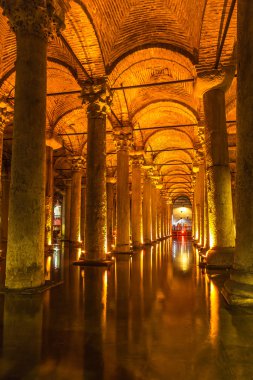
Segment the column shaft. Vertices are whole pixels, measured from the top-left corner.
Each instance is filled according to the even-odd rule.
[[[232,205],[231,182],[231,178],[229,166],[228,153],[227,137],[225,113],[225,92],[221,89],[214,89],[204,93],[204,103],[206,123],[205,137],[206,143],[206,158],[209,217],[209,223],[210,249],[208,252],[207,262],[209,266],[228,266],[232,264],[233,254],[233,249],[235,242]]]
[[[152,184],[151,187],[151,203],[152,221],[152,241],[156,241],[157,239],[157,193],[155,184]]]
[[[109,251],[111,251],[113,243],[114,243],[113,238],[113,227],[114,207],[114,182],[107,182],[106,186],[107,188],[107,246]]]
[[[238,57],[237,102],[237,156],[236,179],[236,249],[231,279],[225,285],[224,295],[230,304],[253,305],[253,235],[252,231],[253,221],[253,201],[252,197],[253,185],[253,111],[252,107],[253,91],[253,68],[251,62],[251,58],[253,54],[253,26],[252,22],[253,12],[253,3],[249,1],[238,0],[238,49],[237,53]]]
[[[132,241],[134,247],[140,247],[143,243],[143,236],[142,213],[142,172],[141,165],[137,163],[133,163],[132,170]]]
[[[17,35],[17,50],[15,96],[14,130],[13,135],[11,180],[8,239],[6,270],[6,287],[13,288],[35,287],[44,284],[44,246],[45,212],[45,135],[46,113],[46,64],[47,40],[18,30]]]
[[[144,244],[150,244],[152,240],[152,229],[151,208],[151,182],[150,178],[146,176],[144,180],[143,191],[143,238]]]
[[[103,80],[98,83],[99,92],[96,87],[89,88],[88,100],[89,102],[87,110],[88,116],[88,129],[86,177],[86,212],[85,235],[85,247],[87,260],[100,260],[106,258],[107,246],[107,237],[106,224],[107,220],[106,189],[106,99],[102,97],[105,92],[105,81]]]
[[[53,204],[54,188],[53,167],[53,149],[47,145],[46,150],[46,189],[45,210],[45,225],[46,229],[45,236],[45,243],[50,246],[52,244],[53,232]]]
[[[2,205],[1,218],[1,237],[3,242],[7,242],[8,230],[8,221],[9,205],[9,201],[10,183],[10,179],[8,174],[6,174],[6,175],[2,177]]]
[[[71,198],[70,221],[70,239],[71,243],[76,244],[80,244],[81,240],[81,188],[82,174],[81,170],[75,170],[77,171],[73,171],[72,176]]]
[[[71,182],[67,182],[66,185],[65,205],[65,233],[64,240],[70,241],[70,219],[71,201]]]
[[[128,252],[130,249],[130,210],[129,187],[128,183],[129,179],[129,154],[127,146],[125,149],[119,149],[117,153],[117,244],[116,249],[117,251]]]
[[[85,217],[86,199],[86,189],[85,185],[82,185],[81,188],[81,240],[84,244],[85,238]]]

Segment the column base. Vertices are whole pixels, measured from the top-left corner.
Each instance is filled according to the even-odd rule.
[[[138,251],[143,250],[143,244],[139,244],[137,245],[133,244],[133,251]]]
[[[234,270],[231,271],[230,279],[226,281],[222,290],[223,295],[228,304],[232,305],[245,306],[253,306],[253,273],[242,272]]]
[[[114,264],[114,260],[110,259],[82,259],[75,261],[72,263],[74,266],[78,266],[101,267],[109,267]]]
[[[69,242],[71,245],[71,247],[76,248],[81,248],[83,246],[83,242],[77,241],[69,241]]]
[[[111,253],[116,254],[132,254],[133,252],[130,248],[129,244],[122,244],[120,245],[116,245],[115,250]]]
[[[215,247],[213,248],[208,250],[206,254],[206,267],[209,269],[224,269],[231,268],[233,264],[235,249],[234,247]]]

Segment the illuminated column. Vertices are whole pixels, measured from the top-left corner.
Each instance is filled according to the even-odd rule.
[[[116,178],[112,177],[108,177],[106,178],[107,184],[106,182],[107,196],[107,246],[109,251],[111,251],[112,247],[113,242],[114,244],[113,238],[114,220],[114,189],[116,181]]]
[[[164,222],[164,200],[162,196],[161,199],[161,238],[163,239],[165,235]]]
[[[129,186],[129,148],[131,144],[132,139],[131,128],[126,127],[126,130],[122,134],[122,130],[118,131],[114,131],[114,137],[116,141],[117,147],[117,232],[116,251],[124,253],[125,252],[130,252],[130,209]]]
[[[71,197],[70,220],[70,240],[73,245],[81,245],[81,185],[84,166],[84,161],[83,157],[79,156],[75,156],[71,158],[72,162],[72,178]]]
[[[144,177],[143,190],[143,240],[144,244],[151,244],[152,240],[152,231],[151,204],[151,180],[148,172],[146,172]],[[146,167],[146,169],[151,169],[148,167]]]
[[[84,245],[85,237],[85,216],[86,198],[86,185],[82,184],[81,187],[81,240]]]
[[[208,200],[207,185],[206,174],[205,172],[204,183],[204,243],[203,247],[205,250],[209,249],[210,245],[209,244],[209,227],[208,208]]]
[[[86,212],[85,235],[85,244],[86,258],[89,260],[98,261],[106,259],[107,245],[107,237],[106,226],[107,218],[106,214],[107,210],[106,199],[106,113],[110,99],[109,90],[107,86],[105,78],[93,80],[93,84],[87,83],[83,90],[84,101],[88,104],[87,108],[88,122],[87,156],[86,171]]]
[[[152,241],[156,241],[157,239],[157,203],[158,205],[157,196],[156,185],[157,181],[156,178],[154,178],[152,179],[151,190],[151,203],[152,221]]]
[[[142,170],[143,158],[141,153],[138,156],[135,150],[132,155],[132,237],[133,247],[137,248],[142,246],[143,242],[143,237],[142,204]]]
[[[66,181],[66,185],[65,204],[65,233],[64,240],[70,241],[70,219],[71,201],[71,180],[67,180],[69,181]]]
[[[197,205],[198,190],[197,185],[197,177],[198,167],[194,166],[193,165],[192,181],[192,186],[194,190],[193,201],[193,207],[192,211],[193,219],[193,235],[194,243],[197,243],[199,237],[198,224]]]
[[[44,284],[45,202],[45,148],[46,104],[46,85],[47,39],[55,26],[63,25],[63,20],[59,19],[65,11],[58,4],[43,0],[34,2],[22,0],[15,0],[1,3],[13,29],[16,34],[17,52],[17,57],[15,65],[16,72],[15,95],[14,128],[13,136],[11,178],[8,240],[6,270],[6,287],[11,288],[35,287]],[[56,14],[60,8],[61,15]],[[47,13],[50,4],[50,15]]]
[[[237,51],[238,63],[237,92],[238,96],[237,101],[237,159],[236,182],[236,248],[233,266],[229,281],[225,285],[225,295],[227,300],[230,304],[249,305],[253,305],[253,235],[252,231],[253,221],[253,200],[252,196],[253,186],[253,111],[252,107],[253,89],[253,69],[250,58],[253,53],[253,26],[252,22],[253,12],[253,2],[238,0],[238,44]]]
[[[198,245],[201,247],[205,246],[204,245],[205,224],[204,204],[204,196],[205,176],[205,168],[204,163],[200,163],[199,168],[199,238]]]
[[[2,177],[2,197],[1,224],[1,237],[3,242],[7,242],[8,230],[8,219],[9,205],[9,201],[10,181],[10,177],[9,173],[5,173]]]
[[[53,162],[53,151],[52,147],[48,146],[46,148],[46,184],[45,211],[45,225],[46,229],[45,234],[45,242],[47,246],[51,246],[52,244],[53,232],[53,207],[54,185]]]
[[[169,236],[172,236],[172,224],[173,208],[173,204],[171,200],[169,200],[168,203],[168,225],[169,227],[168,232]]]
[[[167,237],[168,235],[168,211],[167,200],[165,197],[164,202],[164,237]]]
[[[206,159],[207,181],[208,196],[209,218],[210,251],[208,251],[207,264],[210,267],[227,267],[232,265],[235,241],[232,204],[231,183],[231,178],[229,164],[225,110],[225,93],[223,89],[212,89],[204,94],[204,104],[206,124],[205,136],[206,144]]]
[[[157,185],[156,191],[157,197],[157,238],[160,239],[161,237],[161,198],[160,191],[162,187],[162,185]]]
[[[2,167],[3,145],[3,137],[4,129],[9,120],[10,114],[9,109],[8,111],[8,106],[2,103],[0,103],[0,209],[1,215],[0,224],[1,228],[0,235],[0,244],[2,240],[3,241],[7,241],[8,221],[8,204],[5,202],[8,202],[9,194],[9,179],[8,182],[6,177],[2,178]],[[6,200],[6,198],[7,193],[8,194],[8,198]],[[6,189],[6,185],[7,183],[7,187]],[[6,194],[6,190],[8,190],[7,192]]]

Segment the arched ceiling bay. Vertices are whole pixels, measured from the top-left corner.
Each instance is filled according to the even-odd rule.
[[[86,154],[87,128],[86,106],[80,97],[81,88],[87,80],[107,75],[109,84],[112,89],[113,101],[107,124],[107,165],[112,176],[116,173],[116,154],[112,131],[112,124],[118,127],[127,123],[132,126],[134,149],[144,149],[147,164],[153,164],[167,192],[174,199],[180,192],[191,197],[191,176],[193,163],[196,158],[196,150],[200,145],[200,137],[198,133],[198,124],[200,120],[204,122],[202,101],[194,97],[194,86],[197,75],[202,71],[214,69],[216,64],[224,66],[234,64],[234,50],[236,39],[236,5],[234,0],[61,0],[70,4],[65,20],[66,28],[60,35],[49,41],[48,48],[47,121],[47,129],[59,135],[64,147],[60,151],[60,155],[75,154]],[[16,47],[15,35],[10,29],[5,16],[0,11],[0,84],[1,96],[13,105],[14,98]],[[226,95],[229,145],[230,167],[235,171],[236,147],[236,77]],[[59,161],[57,165],[65,165],[67,170],[69,164]]]
[[[146,45],[151,46],[167,45],[186,52],[193,58],[196,54],[199,43],[202,17],[204,9],[204,0],[155,0],[157,1],[149,0],[144,1],[136,0],[123,0],[115,2],[114,0],[78,0],[86,9],[93,21],[99,39],[105,62],[108,71],[118,61],[129,52]]]

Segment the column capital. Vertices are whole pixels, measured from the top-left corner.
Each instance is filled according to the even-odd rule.
[[[146,182],[149,182],[151,183],[151,178],[153,174],[153,166],[149,165],[144,165],[143,167],[144,171],[145,169],[144,182],[148,183]]]
[[[131,151],[129,152],[130,156],[130,160],[133,168],[141,168],[144,163],[143,151]]]
[[[221,89],[225,91],[229,88],[234,77],[235,71],[235,65],[229,65],[231,66],[224,67],[217,69],[207,70],[198,72],[197,78],[195,82],[194,89],[195,95],[200,98],[204,95],[207,91],[217,89]]]
[[[115,177],[111,177],[107,176],[106,179],[106,183],[115,184],[117,181]]]
[[[69,159],[71,162],[72,167],[71,168],[73,172],[78,172],[83,170],[84,168],[84,162],[85,162],[83,157],[81,156],[73,156],[69,157]]]
[[[64,28],[64,22],[65,12],[70,8],[66,0],[35,0],[31,1],[23,0],[0,0],[0,5],[4,11],[4,15],[8,17],[10,25],[14,32],[23,32],[36,35],[46,39],[53,36],[54,34],[58,34],[60,30]]]
[[[13,112],[10,112],[8,105],[6,105],[0,104],[0,131],[2,134],[7,123],[11,121],[12,113]]]
[[[120,128],[122,127],[117,127],[113,129],[113,135],[116,146],[116,149],[117,151],[122,150],[129,150],[132,146],[133,142],[132,141],[132,129],[133,128],[129,127]]]
[[[109,87],[107,83],[107,77],[103,77],[99,78],[95,78],[91,81],[87,81],[83,83],[83,86],[81,94],[81,98],[83,99],[83,103],[87,104],[87,113],[89,117],[95,119],[99,118],[103,118],[106,114],[111,103],[111,93]]]

